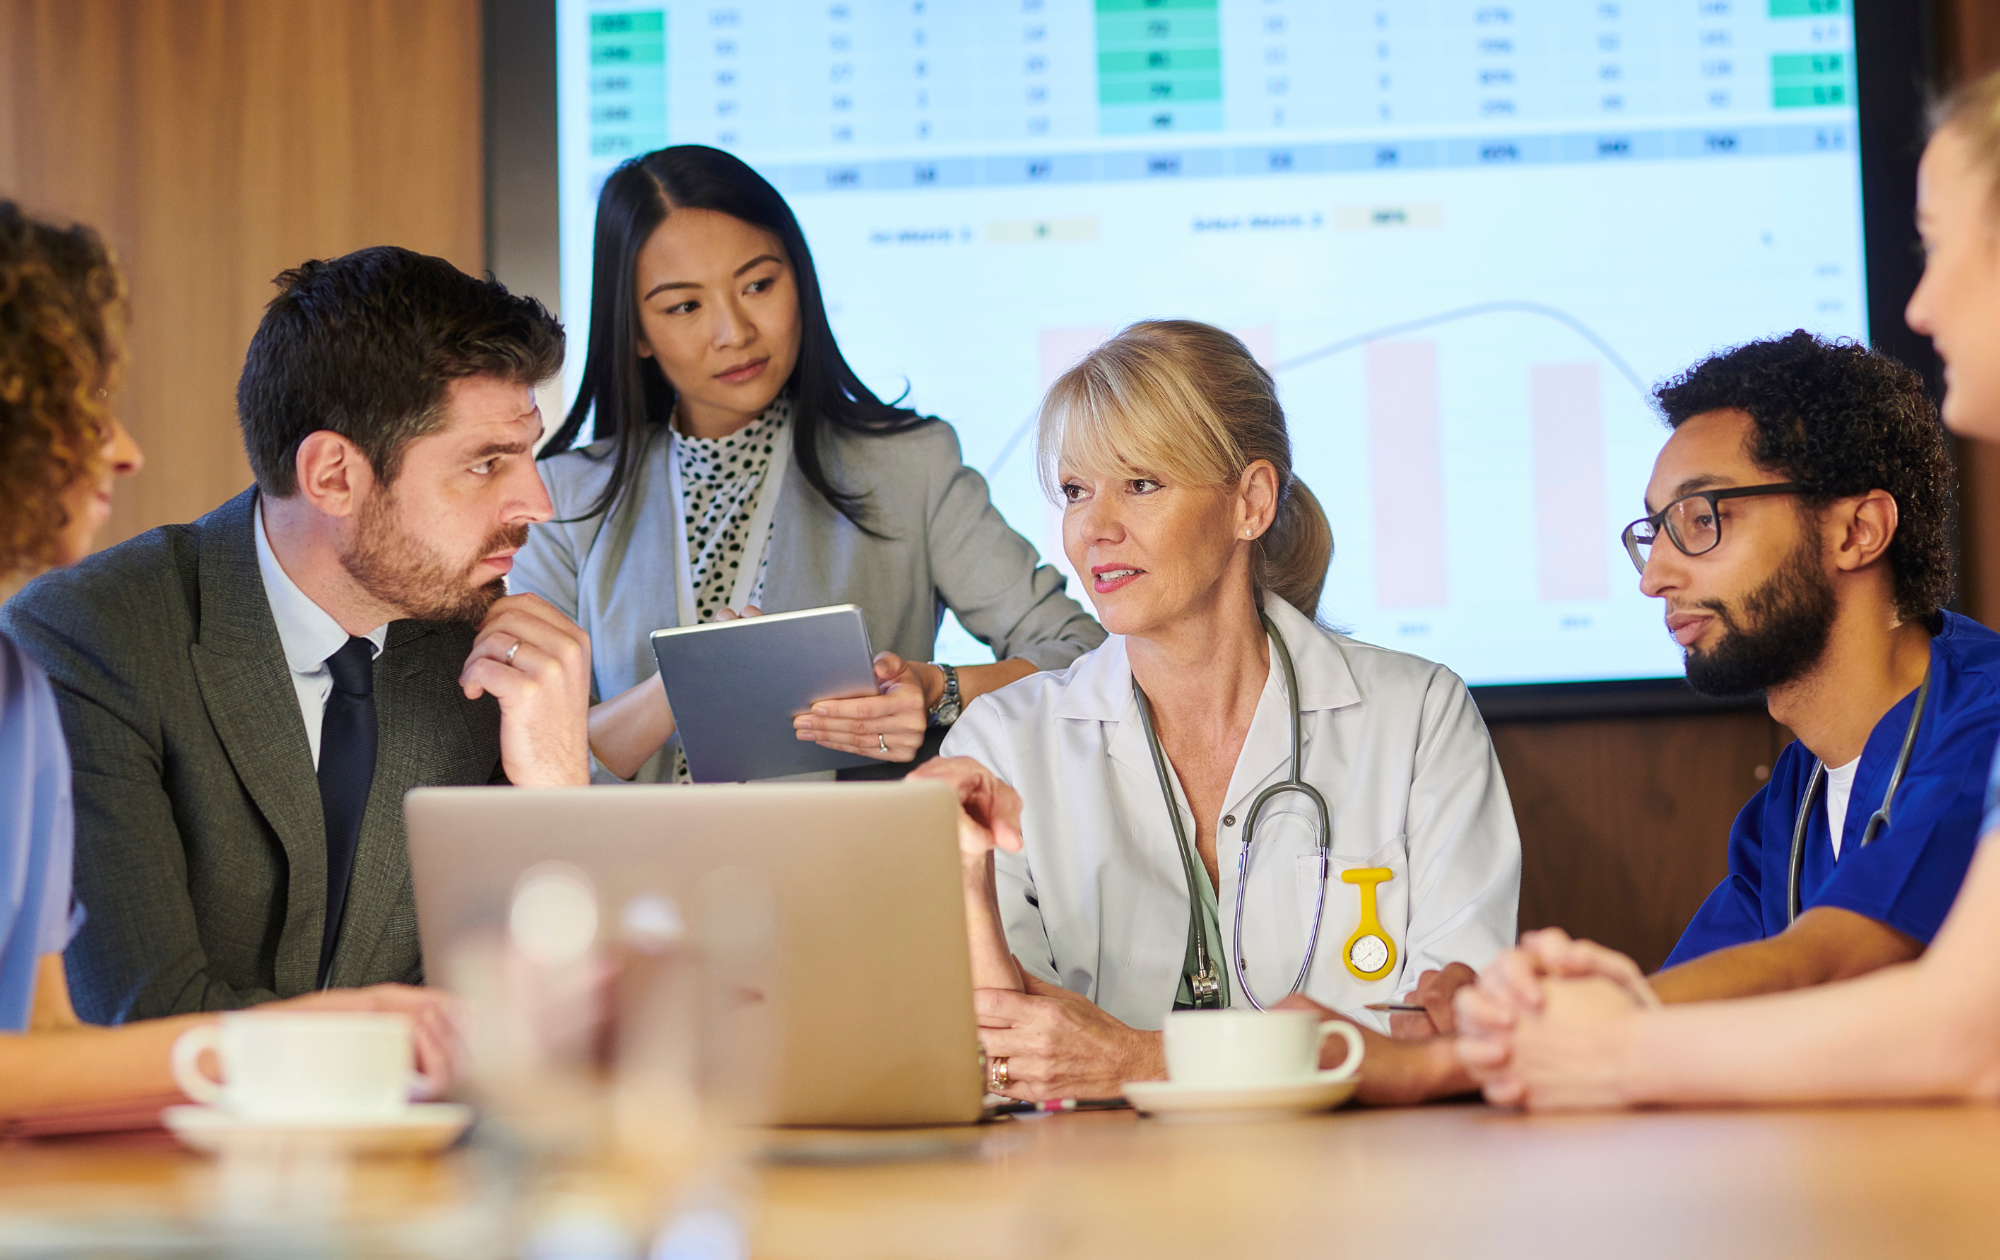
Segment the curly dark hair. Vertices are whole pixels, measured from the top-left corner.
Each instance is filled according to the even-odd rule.
[[[1955,582],[1953,549],[1954,471],[1945,431],[1917,373],[1895,360],[1848,340],[1825,340],[1801,329],[1781,338],[1751,342],[1711,357],[1655,390],[1668,423],[1676,428],[1694,416],[1719,410],[1742,410],[1754,419],[1749,455],[1759,467],[1805,488],[1799,503],[1807,510],[1822,509],[1835,500],[1881,489],[1898,504],[1898,524],[1887,553],[1899,615],[1939,629],[1939,610],[1953,598]]]
[[[78,478],[100,473],[111,416],[106,397],[122,364],[126,282],[97,232],[81,224],[62,229],[29,217],[15,202],[0,199],[0,577],[48,566],[68,520],[60,497]]]

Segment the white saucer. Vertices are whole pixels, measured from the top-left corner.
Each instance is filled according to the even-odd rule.
[[[216,1107],[193,1105],[168,1107],[162,1114],[163,1123],[187,1146],[206,1153],[275,1146],[320,1148],[352,1154],[429,1154],[448,1148],[473,1121],[473,1109],[462,1104],[413,1104],[396,1117],[366,1119],[275,1121],[240,1117]]]
[[[1195,1085],[1168,1081],[1137,1081],[1123,1083],[1123,1095],[1137,1110],[1170,1119],[1231,1119],[1272,1118],[1328,1110],[1348,1100],[1359,1086],[1357,1077],[1342,1070],[1315,1073],[1302,1079],[1275,1084],[1240,1086]]]

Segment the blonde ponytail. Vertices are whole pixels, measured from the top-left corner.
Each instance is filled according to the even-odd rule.
[[[1251,462],[1269,460],[1278,474],[1279,498],[1272,525],[1257,542],[1254,572],[1260,595],[1266,590],[1315,620],[1333,549],[1331,527],[1315,496],[1293,473],[1291,444],[1273,380],[1238,338],[1216,327],[1192,320],[1136,322],[1094,350],[1055,382],[1044,400],[1039,420],[1038,464],[1045,491],[1059,501],[1057,466],[1154,473],[1193,485],[1235,485]]]

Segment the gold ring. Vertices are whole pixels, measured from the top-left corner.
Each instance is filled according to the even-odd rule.
[[[1008,1060],[1005,1056],[990,1058],[988,1062],[988,1092],[998,1094],[1004,1094],[1010,1082]]]

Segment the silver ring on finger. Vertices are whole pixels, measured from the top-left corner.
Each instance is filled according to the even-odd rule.
[[[516,655],[522,646],[523,641],[517,638],[505,654],[503,658],[503,663],[510,665],[513,663]]]
[[[881,753],[885,755],[889,754],[890,750],[886,744],[886,740],[883,734],[878,731],[878,745]]]

